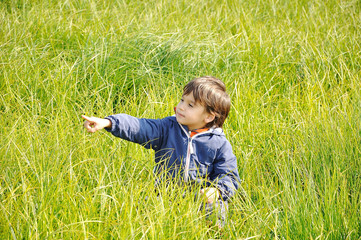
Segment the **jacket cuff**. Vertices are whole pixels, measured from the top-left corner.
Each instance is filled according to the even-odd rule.
[[[235,189],[232,183],[231,182],[232,186],[233,187],[231,187],[226,184],[221,182],[217,184],[217,188],[220,192],[221,196],[220,197],[223,201],[227,201],[233,196]]]
[[[111,127],[107,128],[104,128],[105,130],[109,132],[113,132],[113,131],[115,127],[115,123],[114,119],[110,116],[103,118],[111,121]]]
[[[217,189],[218,189],[220,193],[220,197],[219,198],[224,201],[228,201],[229,197],[230,198],[229,194],[225,189],[218,186]]]

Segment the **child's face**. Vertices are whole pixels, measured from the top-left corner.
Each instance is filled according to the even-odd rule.
[[[192,130],[201,128],[205,127],[207,123],[211,122],[214,118],[214,114],[209,113],[207,112],[205,107],[198,102],[195,102],[193,95],[193,93],[191,93],[187,95],[183,95],[180,101],[177,106],[176,111],[176,118],[179,123],[187,126],[189,130]]]

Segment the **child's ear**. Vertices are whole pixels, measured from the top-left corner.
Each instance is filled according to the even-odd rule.
[[[215,114],[213,113],[208,113],[207,118],[206,116],[205,122],[208,123],[212,122],[215,118]]]

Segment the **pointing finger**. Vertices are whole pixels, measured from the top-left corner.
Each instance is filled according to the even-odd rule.
[[[92,117],[88,117],[84,115],[81,116],[81,117],[86,120],[90,122],[92,122]]]

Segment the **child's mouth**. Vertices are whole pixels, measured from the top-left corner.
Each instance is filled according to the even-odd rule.
[[[184,118],[185,116],[184,115],[179,113],[179,112],[176,113],[179,117]]]

